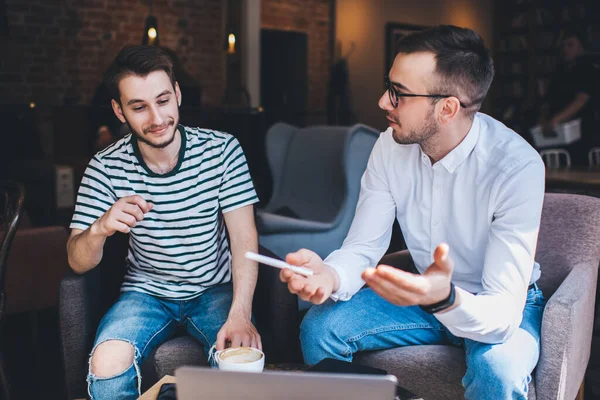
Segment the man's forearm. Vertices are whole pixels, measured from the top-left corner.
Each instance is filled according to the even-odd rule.
[[[98,265],[102,258],[104,245],[106,237],[96,233],[95,225],[91,225],[88,229],[70,238],[67,244],[68,262],[73,271],[78,274],[82,274],[92,269]]]
[[[585,93],[578,93],[573,101],[571,102],[554,116],[552,118],[552,122],[556,124],[564,122],[569,120],[581,110],[589,100],[590,96]]]
[[[249,260],[245,258],[245,251],[257,252],[258,248],[258,241],[256,233],[248,233],[242,237],[231,237],[232,266],[233,284],[233,300],[230,312],[230,315],[239,315],[250,320],[252,309],[252,301],[257,280],[258,272],[258,267],[256,262]]]

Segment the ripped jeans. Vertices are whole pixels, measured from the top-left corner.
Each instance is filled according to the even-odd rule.
[[[120,297],[103,318],[99,326],[92,352],[92,356],[98,345],[110,340],[119,340],[131,344],[134,349],[134,359],[132,365],[124,371],[112,377],[97,377],[92,372],[90,355],[90,368],[88,376],[88,393],[92,400],[113,399],[136,399],[141,393],[141,379],[139,366],[156,347],[171,337],[179,326],[184,326],[188,333],[201,342],[207,355],[215,343],[218,332],[227,319],[232,300],[232,283],[226,283],[209,289],[194,299],[185,301],[172,301],[133,291],[121,293]]]

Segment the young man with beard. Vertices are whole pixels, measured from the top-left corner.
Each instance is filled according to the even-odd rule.
[[[112,106],[118,118],[129,125],[131,133],[94,156],[87,169],[81,184],[71,227],[72,231],[67,247],[70,266],[78,274],[92,269],[101,261],[105,239],[117,232],[130,233],[126,274],[119,298],[100,323],[91,356],[88,378],[89,395],[94,399],[136,399],[140,393],[139,365],[155,347],[166,340],[180,325],[204,345],[207,355],[212,346],[222,349],[227,341],[233,346],[249,346],[261,348],[261,339],[251,321],[251,304],[257,276],[257,264],[244,258],[245,251],[257,251],[257,237],[252,204],[258,201],[241,147],[235,138],[225,133],[179,125],[179,109],[182,94],[173,74],[173,64],[167,53],[153,46],[135,46],[123,48],[105,75],[104,80],[113,97]]]
[[[517,134],[489,116],[477,112],[493,79],[493,62],[480,37],[472,30],[450,26],[440,26],[404,37],[398,44],[398,53],[386,79],[387,90],[379,100],[379,107],[386,112],[390,125],[375,145],[361,183],[361,191],[353,223],[341,249],[332,253],[323,261],[314,252],[304,249],[286,256],[289,263],[311,268],[315,275],[306,278],[284,269],[280,276],[292,292],[318,305],[311,308],[302,323],[301,340],[305,362],[314,364],[327,357],[351,362],[354,352],[413,345],[450,344],[465,347],[467,369],[463,381],[466,399],[526,399],[530,375],[538,360],[541,321],[545,299],[535,283],[540,276],[540,267],[534,260],[544,192],[544,166],[537,152]],[[399,222],[416,269],[412,273],[377,264],[388,247],[394,218]]]

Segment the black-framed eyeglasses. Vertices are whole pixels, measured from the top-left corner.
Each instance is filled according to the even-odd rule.
[[[392,85],[390,81],[389,76],[385,76],[385,83],[389,97],[391,103],[394,108],[398,107],[399,97],[416,97],[437,98],[441,98],[456,97],[458,100],[458,97],[453,95],[431,94],[413,94],[403,93],[399,91]],[[459,98],[459,103],[462,108],[467,108],[466,104],[462,103]]]

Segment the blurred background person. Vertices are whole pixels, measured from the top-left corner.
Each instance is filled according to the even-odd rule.
[[[600,69],[586,53],[585,49],[586,43],[585,36],[574,30],[565,30],[561,45],[563,61],[550,80],[546,101],[542,106],[540,122],[545,134],[552,134],[560,124],[580,118],[582,139],[563,147],[570,152],[573,165],[586,166],[588,162],[587,153],[591,147],[600,145],[598,126],[598,120],[595,115],[598,107],[598,82]]]

